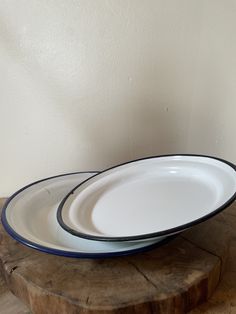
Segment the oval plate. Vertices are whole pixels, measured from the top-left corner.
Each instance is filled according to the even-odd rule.
[[[77,185],[62,201],[58,208],[57,217],[59,224],[66,230],[76,236],[93,240],[114,241],[132,241],[149,239],[172,235],[208,219],[225,208],[235,200],[236,194],[236,175],[235,166],[229,162],[215,157],[199,155],[167,155],[144,158],[119,165],[102,172]]]
[[[8,199],[3,208],[2,215],[2,223],[8,233],[16,240],[32,248],[48,253],[70,257],[85,258],[101,258],[126,255],[132,254],[149,250],[166,241],[162,238],[163,241],[150,241],[147,243],[117,243],[97,242],[75,237],[61,228],[56,219],[56,213],[58,205],[64,196],[77,184],[91,177],[95,172],[86,173],[77,173],[61,175],[41,180],[33,183],[21,189]]]

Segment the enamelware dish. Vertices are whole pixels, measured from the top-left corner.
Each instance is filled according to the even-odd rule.
[[[158,241],[151,240],[146,243],[120,243],[93,241],[76,237],[62,229],[58,223],[56,217],[56,211],[59,203],[66,194],[77,184],[91,177],[96,172],[88,173],[76,173],[57,176],[41,180],[33,183],[21,189],[8,199],[4,206],[2,213],[2,223],[8,233],[16,240],[32,248],[48,253],[70,257],[87,258],[100,258],[127,255],[136,253],[151,249],[159,245]]]
[[[67,231],[76,236],[92,240],[115,241],[137,241],[155,239],[180,232],[217,214],[233,202],[236,196],[236,175],[235,166],[229,162],[215,157],[198,155],[168,155],[140,159],[119,165],[99,173],[79,184],[63,199],[58,208],[57,217],[59,224]]]

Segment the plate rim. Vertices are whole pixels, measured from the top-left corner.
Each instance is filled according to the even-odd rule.
[[[29,247],[35,250],[43,252],[49,254],[61,256],[65,257],[78,258],[90,258],[94,259],[99,258],[109,258],[121,256],[126,256],[139,253],[148,251],[169,242],[173,237],[168,237],[158,242],[147,245],[143,247],[123,251],[113,252],[92,253],[88,253],[73,251],[68,250],[68,251],[52,248],[39,244],[24,237],[14,230],[8,221],[7,216],[7,209],[12,200],[21,193],[29,188],[42,182],[47,181],[51,179],[56,179],[56,178],[79,174],[87,174],[92,173],[98,174],[98,171],[81,171],[79,172],[66,173],[48,177],[35,181],[21,188],[11,195],[5,202],[2,208],[1,221],[3,226],[5,230],[12,238],[25,246]]]
[[[69,197],[71,195],[83,184],[97,176],[111,170],[127,164],[133,163],[139,161],[158,158],[165,157],[198,157],[212,159],[219,161],[230,166],[236,173],[236,165],[229,161],[215,156],[200,154],[166,154],[162,155],[149,156],[140,158],[132,160],[113,166],[101,171],[85,180],[73,188],[62,200],[57,209],[57,218],[58,222],[63,229],[75,236],[91,240],[98,241],[116,242],[131,241],[150,239],[157,237],[166,236],[170,236],[173,234],[178,233],[205,221],[209,219],[222,211],[235,201],[236,197],[236,192],[223,204],[211,212],[188,223],[183,224],[176,227],[171,228],[161,231],[143,234],[132,236],[121,236],[115,237],[93,235],[81,232],[78,231],[68,226],[64,221],[62,215],[63,208],[65,203]]]

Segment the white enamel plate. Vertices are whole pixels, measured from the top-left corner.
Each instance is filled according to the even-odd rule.
[[[91,177],[94,173],[75,173],[48,178],[31,184],[23,188],[10,197],[4,206],[2,214],[2,222],[6,230],[13,238],[22,243],[38,250],[53,254],[71,257],[76,257],[95,258],[126,255],[147,250],[157,246],[157,241],[150,241],[147,243],[129,242],[131,243],[120,243],[93,241],[76,237],[62,229],[58,223],[56,217],[56,211],[59,203],[66,194],[77,184]]]
[[[63,200],[58,209],[57,217],[60,224],[67,231],[77,236],[93,240],[116,241],[130,241],[150,239],[177,233],[209,218],[227,207],[236,198],[236,173],[234,165],[224,160],[208,156],[192,155],[169,155],[167,156],[150,157],[126,163],[106,170],[90,178],[73,189]]]

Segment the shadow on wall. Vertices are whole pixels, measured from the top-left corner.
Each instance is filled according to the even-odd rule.
[[[172,106],[165,103],[159,103],[158,99],[150,100],[151,97],[144,97],[140,95],[140,97],[136,96],[124,99],[124,103],[118,103],[110,109],[109,104],[104,108],[102,104],[103,109],[98,115],[97,110],[93,110],[91,103],[85,105],[88,109],[91,105],[91,110],[82,113],[85,117],[81,118],[81,114],[78,109],[70,122],[73,127],[76,142],[76,135],[79,135],[88,146],[88,150],[85,154],[87,159],[91,165],[97,164],[98,168],[107,167],[130,160],[147,156],[181,152],[186,141],[186,133],[183,125],[179,126],[178,118]],[[77,123],[84,119],[84,123],[79,125]],[[78,151],[80,147],[80,143],[78,143]],[[103,103],[102,97],[100,102]]]

